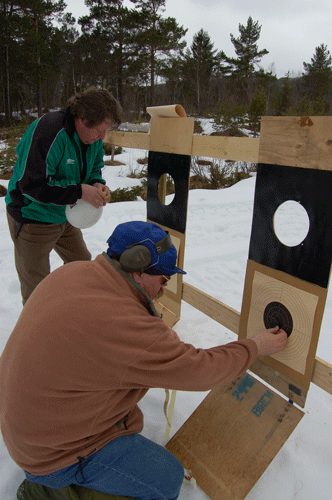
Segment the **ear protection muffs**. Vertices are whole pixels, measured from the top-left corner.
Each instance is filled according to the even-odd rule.
[[[172,245],[172,239],[168,231],[167,235],[161,240],[155,243],[148,239],[142,241],[129,246],[126,249],[120,256],[119,261],[123,269],[128,272],[142,272],[153,265],[157,264],[160,255],[170,249]],[[156,252],[156,261],[152,262],[154,252]],[[142,244],[146,242],[152,249],[152,252],[146,244]]]

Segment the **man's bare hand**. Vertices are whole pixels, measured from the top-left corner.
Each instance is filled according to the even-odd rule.
[[[101,192],[103,197],[103,204],[104,206],[111,201],[111,196],[109,188],[105,185],[101,183],[95,183],[94,186],[98,188]]]
[[[105,201],[103,193],[101,189],[98,189],[98,187],[85,184],[82,184],[82,200],[88,203],[89,203],[96,208],[98,208],[105,205],[104,200]]]
[[[286,332],[277,326],[277,327],[266,330],[259,333],[250,338],[254,340],[258,348],[258,355],[272,355],[284,349],[287,343],[288,339]]]

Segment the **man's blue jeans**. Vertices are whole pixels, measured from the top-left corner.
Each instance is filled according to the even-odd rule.
[[[73,484],[110,494],[134,497],[140,500],[177,500],[184,477],[184,469],[178,459],[162,446],[158,445],[138,434],[133,434],[126,436],[122,436],[110,442],[97,452],[83,460],[63,469],[45,476],[36,476],[26,472],[26,478],[30,481],[52,488],[62,488]]]

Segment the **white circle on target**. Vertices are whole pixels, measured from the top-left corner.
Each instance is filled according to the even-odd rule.
[[[279,206],[275,213],[273,222],[274,226],[274,232],[281,243],[289,247],[294,247],[300,245],[306,238],[310,228],[310,221],[306,209],[299,203],[292,200],[288,200]]]
[[[92,226],[98,222],[101,216],[103,211],[103,207],[95,208],[91,204],[79,199],[75,204],[66,206],[65,214],[68,221],[73,226],[80,229],[84,229],[88,228]]]

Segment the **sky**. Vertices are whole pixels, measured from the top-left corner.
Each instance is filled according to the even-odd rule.
[[[183,280],[239,312],[241,308],[251,229],[255,183],[255,174],[229,188],[215,191],[198,189],[189,191],[184,267],[187,272]],[[311,384],[305,406],[303,418],[244,500],[331,500],[332,482],[332,396],[315,385]],[[13,245],[7,227],[4,197],[0,197],[0,355],[22,309],[19,284],[15,269]],[[200,348],[207,348],[237,340],[236,335],[183,301],[180,320],[174,327],[181,340]],[[146,220],[146,203],[141,199],[136,201],[110,204],[104,207],[102,217],[93,227],[83,230],[84,238],[94,258],[106,249],[106,241],[118,223],[134,220]],[[165,392],[161,389],[154,389],[149,391],[139,404],[145,416],[144,436],[161,445],[166,445],[165,433],[166,423],[163,411]],[[103,176],[111,190],[139,185],[139,180],[126,177],[129,173],[143,167],[135,161],[145,157],[146,151],[124,148],[123,153],[115,158],[124,164],[116,167],[104,167]],[[9,456],[0,433],[0,500],[14,500],[16,490],[25,477]],[[172,424],[171,437],[184,423],[208,393],[177,391]],[[332,309],[332,288],[330,285],[316,355],[327,362],[332,363],[331,325]],[[185,482],[178,500],[209,500],[207,495],[199,488]],[[51,264],[52,270],[63,264],[55,253],[51,253]],[[293,235],[303,233],[300,226],[294,218],[291,225]],[[212,130],[209,122],[205,119],[202,123],[205,133],[209,134]],[[7,186],[9,181],[0,180],[0,184]],[[166,205],[170,202],[167,196]]]
[[[332,16],[332,0],[280,0],[271,2],[266,0],[167,0],[164,17],[174,17],[180,26],[188,30],[185,38],[189,47],[192,43],[193,37],[201,28],[208,33],[215,49],[222,50],[230,57],[235,56],[234,48],[229,35],[233,34],[235,38],[239,37],[239,24],[246,26],[249,16],[261,26],[261,34],[258,43],[258,50],[267,49],[270,53],[262,58],[260,65],[264,70],[273,71],[279,78],[290,72],[291,76],[301,75],[303,71],[303,62],[310,63],[317,47],[323,44],[332,52],[331,20]],[[90,12],[82,0],[65,0],[69,11],[77,18]],[[130,0],[125,0],[124,5],[134,7]]]

